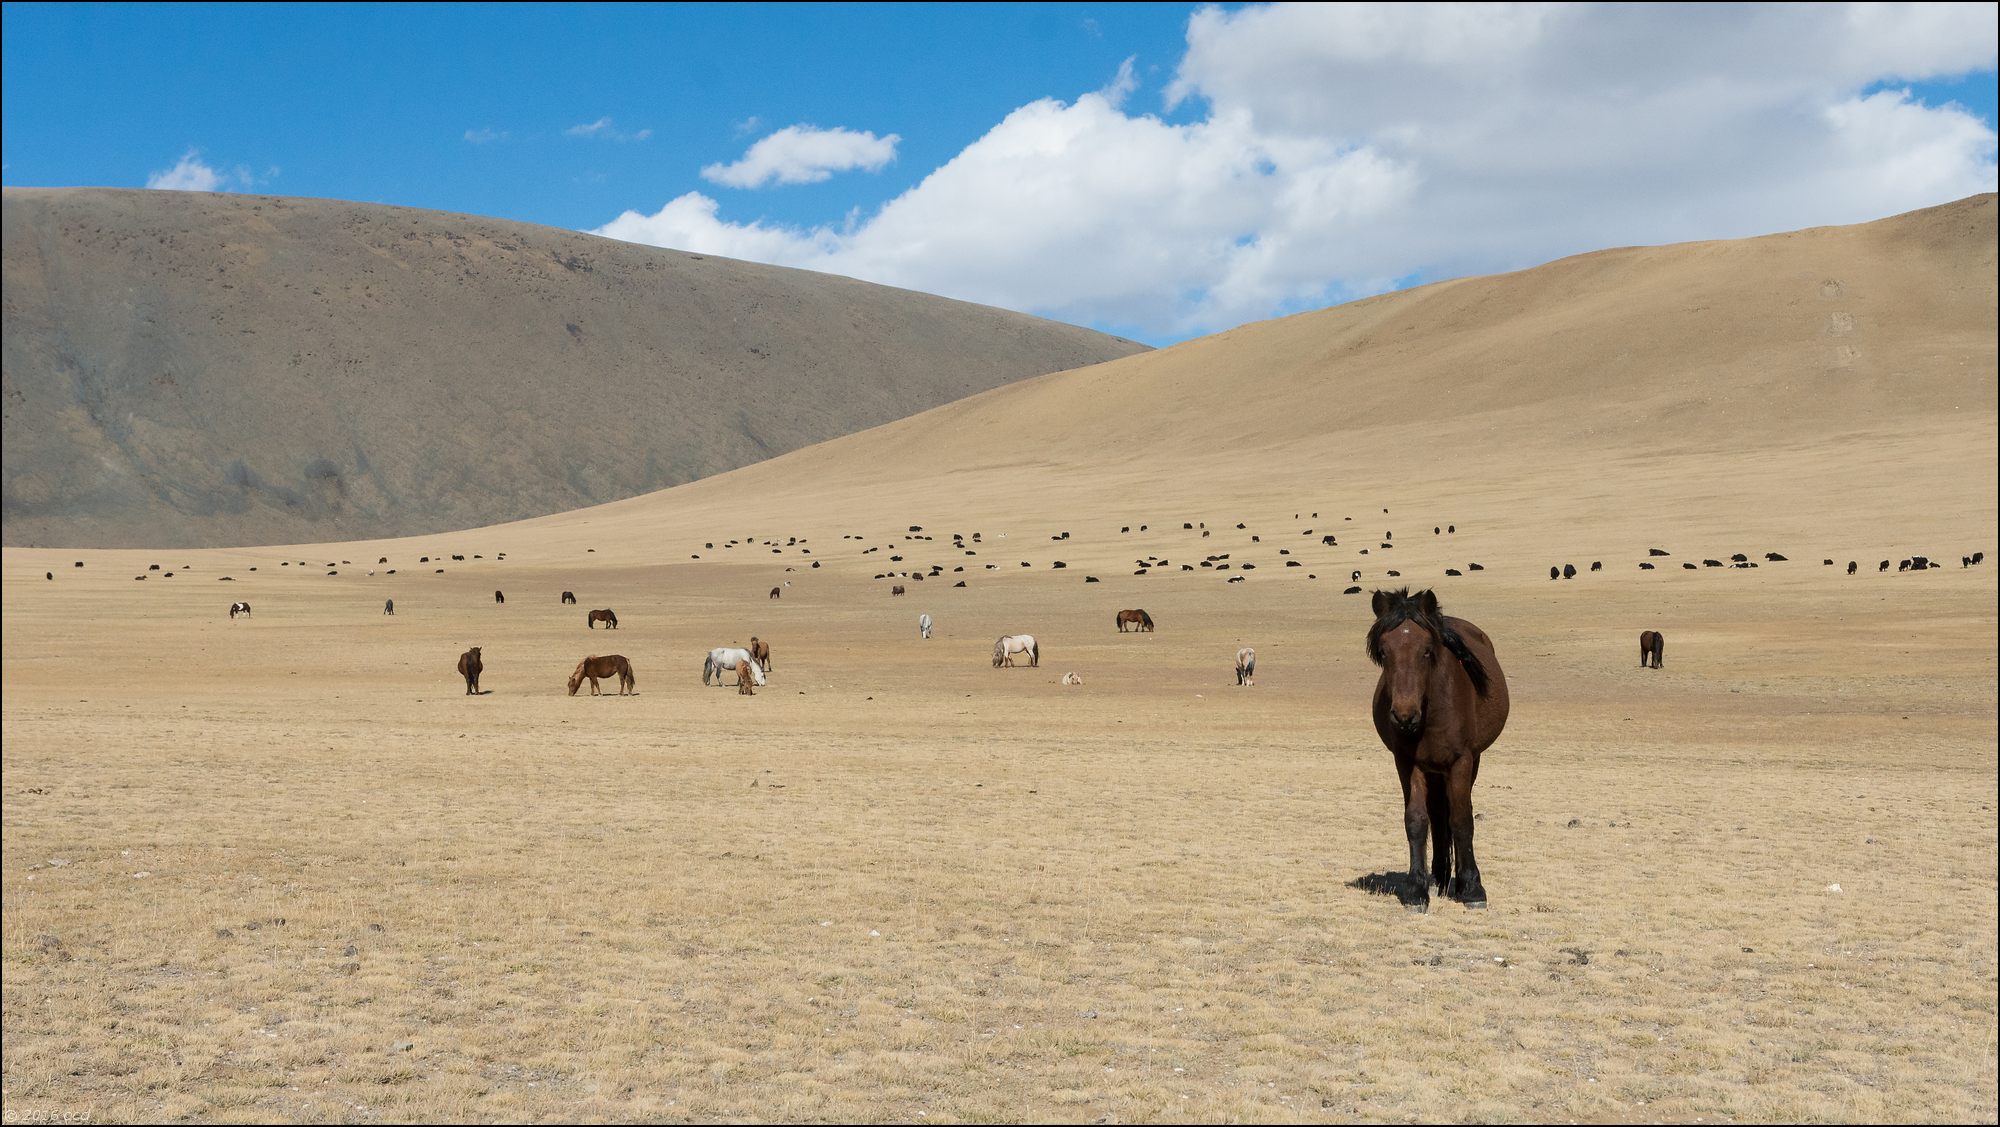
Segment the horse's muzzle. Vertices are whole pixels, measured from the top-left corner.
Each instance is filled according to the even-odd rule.
[[[1414,734],[1421,729],[1423,722],[1423,709],[1420,707],[1406,716],[1391,708],[1389,712],[1389,717],[1393,726],[1404,732]]]

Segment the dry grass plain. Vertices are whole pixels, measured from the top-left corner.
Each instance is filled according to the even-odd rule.
[[[1630,557],[1553,586],[1530,563],[1495,562],[1442,597],[1495,636],[1517,703],[1475,795],[1491,909],[1410,914],[1369,879],[1404,863],[1392,767],[1367,722],[1366,608],[1322,562],[1284,570],[1274,549],[1318,547],[1282,514],[1265,513],[1262,543],[1151,526],[1144,551],[1274,559],[1239,585],[1207,571],[1136,576],[1107,567],[1137,542],[1110,525],[989,529],[967,590],[936,578],[892,599],[857,542],[814,529],[815,559],[743,544],[727,562],[599,563],[576,546],[525,549],[492,529],[379,548],[401,564],[425,549],[486,558],[419,568],[278,568],[282,552],[5,553],[5,1096],[7,1120],[332,1120],[1991,1120],[1996,1112],[1994,567],[1851,578],[1802,554],[1755,571],[1639,572]],[[701,652],[755,634],[774,643],[772,683],[753,699],[698,684]],[[1472,527],[1438,539],[1420,514],[1397,562],[1412,575],[1506,548]],[[639,695],[567,698],[562,679],[587,651],[631,656]],[[991,669],[991,638],[1019,629],[1042,635],[1041,668]],[[486,695],[468,699],[452,663],[467,644],[484,646]],[[1668,634],[1665,670],[1639,670],[1635,635],[1649,624]],[[1228,660],[1244,642],[1260,651],[1257,685],[1237,690]],[[1119,636],[1113,611],[1146,605],[1159,631]],[[597,604],[619,609],[617,633],[576,629]],[[856,528],[869,546],[913,543],[880,522]],[[131,581],[153,559],[177,575]]]
[[[664,493],[496,528],[398,541],[250,551],[0,551],[3,1091],[6,1121],[1995,1121],[1996,1098],[1996,667],[2000,510],[1993,196],[1863,227],[1587,256],[1506,278],[1444,283],[1031,381]],[[1358,568],[1362,586],[1423,585],[1494,638],[1515,705],[1474,791],[1488,908],[1412,914],[1372,887],[1406,862],[1392,762],[1369,725],[1366,597],[1340,594]],[[773,644],[772,683],[753,698],[698,684],[702,653],[756,635]],[[568,698],[562,681],[581,656],[629,655],[639,695]],[[1023,630],[1043,639],[1041,668],[991,669],[992,639]],[[467,697],[453,664],[483,646],[486,696]],[[935,565],[945,571],[894,599],[878,574]],[[1638,668],[1637,634],[1666,633],[1665,669]],[[1247,642],[1260,654],[1255,686],[1235,688],[1230,659]],[[1738,551],[1761,568],[1680,570],[1679,563]],[[1944,569],[1877,575],[1875,562],[1922,553]],[[1119,636],[1114,613],[1146,607],[1158,632]],[[619,631],[580,631],[586,609],[609,606]],[[1606,568],[1550,583],[1551,563]]]

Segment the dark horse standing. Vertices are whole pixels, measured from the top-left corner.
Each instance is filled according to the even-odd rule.
[[[617,617],[611,609],[600,609],[588,612],[587,619],[587,627],[593,629],[598,621],[606,622],[609,629],[617,629]]]
[[[1641,664],[1642,669],[1649,666],[1654,669],[1661,669],[1664,645],[1664,635],[1656,631],[1648,630],[1642,632],[1639,640]]]
[[[1374,592],[1372,604],[1376,619],[1366,636],[1368,656],[1383,669],[1373,697],[1373,720],[1379,736],[1394,756],[1405,800],[1405,826],[1410,852],[1409,881],[1417,896],[1412,908],[1427,908],[1431,885],[1471,907],[1485,907],[1486,897],[1473,850],[1474,822],[1471,797],[1481,755],[1500,735],[1509,713],[1509,692],[1490,639],[1473,623],[1442,615],[1433,592],[1426,590],[1413,595],[1406,590]],[[1432,838],[1432,868],[1425,872],[1425,832]]]
[[[474,647],[461,655],[458,664],[458,672],[465,678],[467,686],[466,695],[478,695],[480,691],[478,685],[483,668],[481,657],[481,647]]]
[[[1119,610],[1115,618],[1115,624],[1120,633],[1126,632],[1126,628],[1129,624],[1142,632],[1151,632],[1154,628],[1154,624],[1148,613],[1142,609]]]

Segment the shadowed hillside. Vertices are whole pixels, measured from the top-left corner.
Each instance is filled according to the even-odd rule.
[[[8,545],[193,546],[378,537],[488,524],[592,505],[688,482],[1035,375],[1133,354],[1143,345],[1019,314],[830,276],[621,243],[572,232],[452,214],[331,201],[172,192],[7,189],[4,196],[4,507]]]

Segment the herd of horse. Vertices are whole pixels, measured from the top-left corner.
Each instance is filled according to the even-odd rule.
[[[1433,891],[1474,909],[1488,903],[1475,853],[1472,795],[1482,755],[1502,734],[1511,707],[1507,684],[1491,639],[1472,622],[1443,614],[1434,591],[1376,590],[1371,605],[1375,617],[1363,640],[1367,655],[1381,670],[1370,702],[1374,729],[1394,760],[1400,786],[1409,862],[1399,895],[1412,910],[1427,911]],[[703,656],[702,685],[737,685],[740,694],[753,695],[772,666],[770,644],[753,635],[747,647],[716,647]],[[616,654],[583,658],[568,678],[568,695],[575,696],[587,680],[593,696],[604,695],[599,681],[616,677],[620,696],[637,692],[631,660]],[[1033,634],[1013,634],[997,638],[991,655],[994,668],[1014,666],[1017,655],[1038,668],[1041,647]],[[482,647],[472,647],[460,656],[457,667],[469,695],[481,695]],[[1663,668],[1664,636],[1651,628],[1640,634],[1641,668]],[[1138,608],[1118,611],[1113,621],[1119,632],[1155,630],[1151,614]],[[1235,654],[1236,684],[1251,687],[1256,669],[1256,649],[1244,645]],[[605,609],[589,611],[586,626],[617,628],[616,613]],[[930,638],[932,621],[927,613],[919,617],[920,637]],[[231,603],[230,618],[251,613],[248,602]],[[1081,676],[1067,672],[1064,685],[1082,685]],[[562,602],[573,605],[575,594],[565,591]]]

